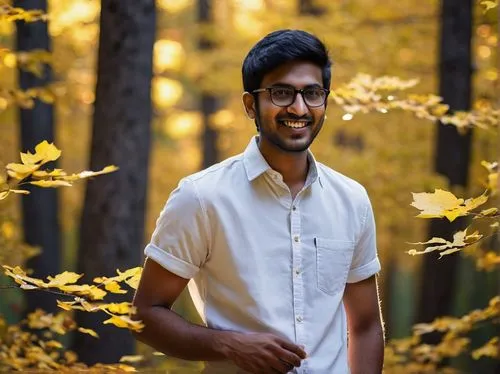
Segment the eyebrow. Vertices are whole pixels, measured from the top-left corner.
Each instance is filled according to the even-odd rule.
[[[271,87],[290,87],[295,88],[293,85],[286,83],[278,82],[268,86]],[[322,88],[322,86],[318,83],[312,83],[314,84],[310,84],[303,87],[303,89],[312,88]]]

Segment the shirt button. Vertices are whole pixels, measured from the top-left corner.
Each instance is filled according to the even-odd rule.
[[[295,270],[295,274],[298,275],[301,273],[301,272],[299,268],[296,268]]]
[[[297,316],[296,318],[297,322],[301,323],[303,320],[304,319],[300,316]]]
[[[295,242],[299,242],[300,239],[298,235],[296,235],[295,237],[294,235],[294,240]]]
[[[292,209],[294,211],[296,211],[296,206],[293,206]]]

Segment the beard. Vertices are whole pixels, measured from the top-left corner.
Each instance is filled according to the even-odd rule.
[[[318,134],[322,127],[325,118],[324,114],[320,119],[319,122],[315,124],[310,133],[304,141],[298,142],[290,141],[289,138],[286,138],[278,131],[279,127],[284,125],[279,124],[278,120],[275,120],[278,126],[275,130],[269,130],[265,125],[263,127],[259,112],[255,118],[255,122],[257,129],[259,132],[259,137],[274,145],[277,148],[288,153],[298,153],[306,151],[310,146]]]

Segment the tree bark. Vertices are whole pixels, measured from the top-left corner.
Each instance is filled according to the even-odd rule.
[[[214,164],[219,161],[219,154],[217,146],[218,135],[218,131],[211,126],[210,121],[210,117],[220,108],[220,100],[215,96],[205,91],[201,91],[201,107],[203,126],[203,149],[202,168],[206,168]],[[201,24],[209,24],[213,23],[213,6],[211,0],[198,0],[198,22]],[[208,51],[214,48],[213,42],[204,36],[201,36],[198,45],[200,50]]]
[[[46,189],[27,185],[25,189],[30,190],[30,195],[22,197],[22,220],[24,235],[24,240],[27,244],[40,247],[43,253],[27,261],[27,267],[33,270],[33,277],[42,278],[59,273],[60,269],[60,229],[58,219],[58,194],[56,189]],[[19,109],[21,148],[23,152],[29,150],[33,152],[36,145],[42,141],[54,142],[54,117],[52,105],[36,100],[33,109]],[[48,24],[43,21],[28,23],[19,20],[16,24],[17,34],[17,51],[29,51],[39,49],[50,51],[51,45],[48,33]],[[40,308],[48,312],[55,312],[57,308],[54,296],[47,294],[41,295],[38,291],[25,292],[26,305],[25,314]],[[29,72],[19,69],[19,85],[22,90],[45,86],[52,81],[52,72],[50,66],[45,65],[43,75],[39,77]],[[36,9],[47,12],[47,0],[16,0],[13,5],[28,10]],[[54,167],[55,163],[50,163],[48,167]]]
[[[152,53],[155,36],[156,13],[154,0],[103,0],[101,8],[98,67],[91,150],[90,168],[94,171],[112,163],[120,168],[117,172],[88,181],[81,224],[80,243],[78,258],[78,271],[85,274],[85,281],[91,281],[95,276],[116,276],[116,269],[123,270],[140,265],[142,254],[148,165],[150,144]],[[100,334],[99,340],[84,334],[76,334],[73,347],[82,361],[88,364],[118,362],[121,356],[134,353],[135,341],[131,333],[126,330],[102,323],[106,316],[98,313],[80,313],[76,314],[78,326],[91,328]]]
[[[439,73],[440,72],[439,94],[443,97],[445,103],[450,104],[450,111],[465,110],[470,110],[472,74],[471,60],[472,14],[472,0],[443,0],[442,5]],[[423,257],[421,291],[416,322],[428,322],[439,316],[450,314],[455,284],[459,255],[450,255],[441,261],[431,254]],[[468,181],[468,170],[470,159],[470,150],[472,133],[470,130],[464,135],[459,134],[455,126],[445,125],[438,123],[435,153],[435,170],[447,178],[451,186],[466,186]],[[452,223],[442,220],[431,220],[429,227],[429,237],[442,237],[449,240],[456,231],[464,229],[467,220],[461,219]],[[438,337],[430,337],[430,343],[435,342]]]

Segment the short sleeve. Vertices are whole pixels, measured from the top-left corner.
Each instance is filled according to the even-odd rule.
[[[175,274],[186,279],[190,279],[195,276],[204,263],[208,255],[208,240],[206,215],[192,180],[183,179],[169,197],[158,219],[150,242],[145,249],[145,255],[159,264],[166,269]]]
[[[358,282],[368,278],[373,275],[379,272],[381,268],[377,253],[376,238],[376,229],[373,211],[367,195],[366,195],[366,202],[362,222],[360,235],[355,247],[350,270],[349,270],[347,282],[352,283]]]

